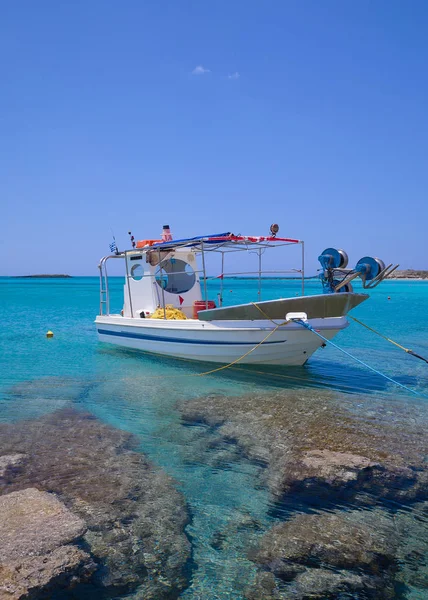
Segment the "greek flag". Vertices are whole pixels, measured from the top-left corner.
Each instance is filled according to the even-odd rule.
[[[117,252],[117,248],[116,243],[114,240],[111,244],[110,242],[109,248],[110,246],[110,251],[115,253]]]

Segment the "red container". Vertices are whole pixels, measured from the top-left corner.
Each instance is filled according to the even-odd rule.
[[[198,313],[203,310],[216,308],[216,305],[214,301],[210,300],[209,299],[207,303],[203,300],[199,300],[201,301],[194,301],[193,306],[193,318],[196,319],[198,318]]]

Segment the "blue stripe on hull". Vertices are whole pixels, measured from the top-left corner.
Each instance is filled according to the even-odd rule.
[[[238,342],[216,341],[209,341],[190,339],[180,339],[168,337],[128,332],[122,332],[98,329],[98,333],[104,335],[108,335],[120,337],[153,341],[170,342],[181,343],[211,345],[225,345],[232,346],[239,345],[254,346],[257,342]],[[287,340],[282,340],[280,341],[267,341],[263,343],[263,345],[272,344],[281,344]]]

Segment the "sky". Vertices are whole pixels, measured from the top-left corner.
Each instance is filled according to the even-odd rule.
[[[339,0],[235,0],[229,1],[99,0],[2,2],[0,30],[0,276],[45,273],[96,275],[99,258],[108,253],[113,231],[120,249],[128,247],[128,229],[139,239],[158,238],[164,224],[169,224],[175,238],[229,231],[246,235],[266,235],[272,222],[279,223],[281,236],[305,239],[307,274],[315,274],[319,252],[330,245],[346,249],[352,267],[360,257],[373,254],[404,268],[428,268],[427,224],[428,220],[428,3],[424,0],[359,0],[355,2]]]

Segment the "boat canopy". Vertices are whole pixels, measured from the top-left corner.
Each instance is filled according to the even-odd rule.
[[[235,235],[230,232],[224,233],[174,240],[153,244],[150,248],[161,250],[174,249],[180,247],[202,247],[205,245],[237,249],[237,247],[247,248],[249,244],[262,245],[268,245],[272,243],[299,244],[301,240],[290,238],[284,238],[269,236],[251,236]]]

